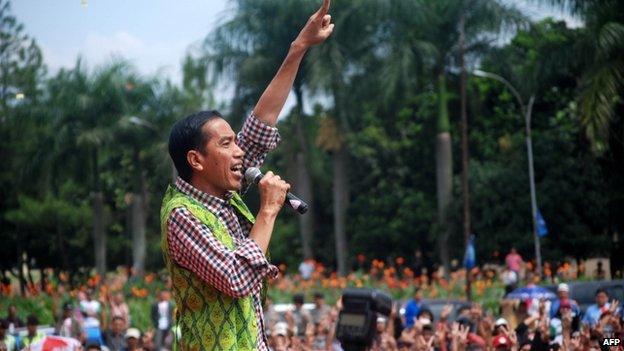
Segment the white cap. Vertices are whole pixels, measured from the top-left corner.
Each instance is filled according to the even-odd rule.
[[[428,326],[431,325],[431,320],[429,320],[429,319],[425,317],[422,317],[418,319],[419,323],[424,326]]]
[[[500,318],[496,320],[495,325],[496,327],[504,325],[508,325],[508,323],[506,319],[504,318]]]
[[[140,339],[141,333],[137,328],[128,328],[125,334],[125,338],[131,338]]]
[[[287,323],[283,322],[277,322],[273,328],[273,335],[277,335],[286,336],[288,335],[288,327]]]
[[[386,323],[387,319],[386,318],[382,316],[378,316],[376,321],[378,322],[376,323]]]
[[[564,283],[560,283],[558,286],[557,291],[560,292],[569,292],[569,288],[568,284]]]

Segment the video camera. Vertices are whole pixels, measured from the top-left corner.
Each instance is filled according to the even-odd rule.
[[[340,313],[336,329],[336,336],[345,351],[354,351],[364,350],[371,345],[376,333],[376,323],[378,314],[389,316],[392,309],[392,300],[390,296],[377,290],[348,288],[344,291],[342,297],[342,302],[343,308]]]

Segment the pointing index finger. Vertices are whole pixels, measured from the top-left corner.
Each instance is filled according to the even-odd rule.
[[[325,16],[328,12],[330,7],[331,0],[323,0],[323,3],[321,7],[318,12],[318,16],[321,18]]]

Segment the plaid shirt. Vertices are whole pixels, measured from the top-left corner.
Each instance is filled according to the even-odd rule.
[[[182,207],[173,210],[167,221],[169,253],[174,262],[194,273],[201,279],[225,294],[237,298],[252,295],[258,324],[258,342],[259,350],[267,350],[262,308],[260,298],[262,279],[266,277],[275,278],[279,269],[269,263],[257,243],[248,237],[253,225],[238,213],[229,203],[232,193],[225,199],[212,196],[199,190],[178,177],[175,185],[178,190],[200,202],[224,224],[234,241],[236,248],[233,252],[227,248],[213,235],[208,227],[203,224],[186,209]],[[276,147],[279,141],[277,129],[267,125],[252,115],[245,122],[241,131],[237,136],[237,145],[246,152],[242,162],[244,168],[261,166],[268,152]]]

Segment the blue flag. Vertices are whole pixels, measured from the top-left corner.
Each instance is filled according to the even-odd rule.
[[[471,269],[475,267],[476,263],[476,256],[474,244],[474,235],[471,235],[468,242],[465,253],[464,258],[464,267],[467,269]]]
[[[546,224],[546,223],[539,210],[539,208],[536,213],[536,219],[537,233],[539,237],[543,237],[547,235],[548,234],[548,230]]]

